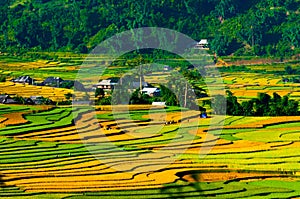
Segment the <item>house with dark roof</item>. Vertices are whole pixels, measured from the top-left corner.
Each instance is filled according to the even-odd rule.
[[[18,102],[10,97],[9,95],[0,95],[0,103],[5,104],[18,104]]]
[[[33,80],[30,76],[26,75],[27,76],[21,76],[15,79],[11,80],[13,82],[17,83],[21,83],[25,84],[25,83],[29,84],[33,84]]]
[[[35,102],[30,98],[25,98],[24,104],[29,105],[35,105]]]
[[[43,82],[42,84],[48,86],[59,87],[62,82],[64,81],[62,78],[58,77],[47,77]]]
[[[94,87],[96,88],[100,88],[104,90],[113,90],[115,86],[115,84],[116,86],[119,80],[118,78],[107,78],[109,79],[102,80],[98,82],[98,83],[93,86]]]
[[[165,65],[163,69],[165,71],[169,71],[173,69],[169,66],[167,65]]]
[[[47,105],[53,104],[55,103],[51,100],[47,98],[45,98],[42,96],[32,96],[28,99],[27,100],[28,103],[32,103],[38,105],[46,104]]]

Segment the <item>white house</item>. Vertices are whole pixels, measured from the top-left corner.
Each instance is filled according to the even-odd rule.
[[[208,43],[207,39],[201,39],[195,46],[196,49],[201,49],[208,48]]]
[[[160,89],[153,87],[155,88],[152,88],[146,87],[142,89],[142,93],[144,93],[150,96],[159,96],[160,94]]]
[[[165,65],[163,70],[166,71],[168,71],[172,69],[170,66],[166,65]]]
[[[166,106],[166,102],[152,102],[152,105],[157,106]]]
[[[101,81],[94,85],[94,87],[98,88],[102,88],[104,90],[113,90],[115,85],[117,84],[117,82],[111,79],[104,79],[106,80],[101,80]]]

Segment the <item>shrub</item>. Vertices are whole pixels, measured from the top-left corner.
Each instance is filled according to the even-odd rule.
[[[5,82],[6,80],[6,76],[2,75],[0,75],[0,82]]]

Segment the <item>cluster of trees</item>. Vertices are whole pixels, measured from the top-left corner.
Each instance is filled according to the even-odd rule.
[[[266,55],[270,56],[275,55],[281,57],[293,53],[295,48],[299,48],[300,29],[298,25],[300,21],[298,14],[300,2],[291,0],[286,1],[272,0],[263,1],[255,0],[244,2],[236,0],[221,0],[220,5],[217,10],[221,12],[216,13],[222,23],[217,25],[218,29],[214,34],[213,44],[212,47],[219,55],[227,55],[233,53],[237,55],[243,54],[252,55]]]
[[[293,69],[290,65],[286,65],[288,66],[285,66],[285,70],[286,74],[291,75],[300,74],[300,69],[299,68],[297,69]]]
[[[54,101],[46,97],[40,96],[35,99],[25,98],[21,96],[14,96],[13,99],[17,104],[26,104],[35,105],[33,104],[40,105],[71,105],[72,103],[72,98],[75,96],[70,93],[66,93],[68,94],[65,94],[65,100],[61,101]]]
[[[85,53],[107,38],[117,33],[134,28],[149,26],[165,27],[176,30],[188,35],[194,39],[208,38],[212,49],[220,55],[226,55],[232,53],[241,54],[274,55],[283,56],[289,53],[294,53],[299,48],[300,40],[300,19],[298,14],[300,1],[296,0],[249,0],[245,1],[233,0],[189,0],[167,1],[126,0],[122,1],[110,0],[30,0],[26,1],[8,0],[1,0],[0,5],[0,52],[11,51],[41,50],[58,51],[75,51]]]
[[[130,93],[130,98],[126,100],[126,97],[123,98],[123,101],[117,97],[122,97],[122,93],[120,93],[120,90],[116,89],[112,92],[118,92],[118,94],[114,93],[111,95],[105,96],[105,93],[103,89],[99,88],[96,89],[95,94],[96,99],[95,104],[100,105],[121,104],[119,103],[132,104],[152,104],[152,102],[166,102],[166,105],[171,106],[180,106],[192,109],[199,110],[199,106],[196,103],[196,95],[191,92],[193,92],[190,88],[185,86],[176,88],[167,87],[163,85],[160,85],[160,96],[150,96],[145,93],[141,93],[139,88]]]
[[[287,77],[282,78],[282,80],[285,84],[287,82],[300,83],[300,76],[292,76],[294,77],[286,78]]]
[[[300,74],[300,69],[297,68],[297,69],[292,68],[290,65],[286,65],[288,66],[285,66],[285,74],[290,76],[288,77],[286,77],[282,78],[283,83],[284,82],[287,82],[300,83],[300,76],[297,74]]]
[[[244,65],[235,66],[237,65],[232,65],[230,66],[224,66],[219,68],[218,70],[221,72],[244,72],[248,71],[249,72],[262,73],[266,73],[268,72],[264,69],[258,70],[250,70],[252,69]],[[276,71],[275,70],[271,71],[272,74],[285,75],[295,75],[300,74],[300,69],[298,68],[294,68],[289,65],[287,65],[284,67],[284,71],[280,70]]]
[[[229,91],[227,91],[227,97],[221,96],[216,96],[215,98],[216,104],[219,101],[226,100],[227,102],[226,112],[228,115],[241,116],[293,116],[300,115],[300,113],[297,101],[289,99],[288,95],[282,97],[276,93],[273,93],[273,97],[265,93],[259,93],[257,98],[253,99],[249,101],[244,101],[241,103],[238,102],[237,97],[233,96],[233,94]],[[216,114],[224,114],[218,110],[214,110]]]
[[[148,66],[146,65],[141,66],[140,69],[130,71],[124,76],[121,79],[117,78],[115,82],[118,82],[111,94],[111,96],[105,96],[105,93],[103,89],[97,88],[95,92],[96,101],[95,103],[101,105],[114,103],[112,104],[150,104],[155,101],[157,102],[160,101],[166,102],[166,105],[173,106],[180,106],[193,109],[199,109],[199,107],[196,103],[196,98],[206,97],[208,96],[205,89],[204,89],[199,86],[204,84],[204,80],[199,71],[203,69],[202,74],[205,72],[203,68],[199,66],[197,69],[193,68],[189,68],[191,64],[186,64],[181,67],[179,72],[175,70],[171,71],[169,77],[168,75],[167,82],[163,85],[159,85],[160,92],[160,96],[155,96],[151,97],[145,93],[141,93],[141,88],[136,88],[140,83],[145,82],[144,74],[147,73]],[[137,62],[136,65],[142,63],[147,63],[148,60],[142,57],[140,57],[138,62],[134,57],[130,59]],[[173,67],[180,65],[177,62]],[[163,69],[158,69],[159,72]],[[148,87],[152,87],[149,84]]]
[[[54,103],[51,99],[47,98],[41,96],[34,100],[33,100],[29,98],[25,98],[21,96],[17,96],[19,95],[15,96],[14,95],[13,100],[18,104],[26,104],[35,105],[33,104],[42,105],[55,105],[55,101]]]
[[[300,115],[299,107],[299,103],[297,101],[289,99],[288,95],[282,97],[274,92],[272,97],[265,93],[259,93],[257,98],[252,99],[248,101],[244,101],[241,103],[238,102],[237,97],[233,95],[231,91],[226,91],[227,95],[226,97],[219,95],[215,96],[213,100],[214,106],[214,110],[213,110],[215,114],[225,114],[225,110],[227,115],[242,116],[291,116]],[[173,106],[180,106],[196,110],[205,111],[203,107],[198,106],[195,102],[196,95],[192,93],[189,87],[181,86],[176,88],[171,85],[168,86],[160,85],[160,96],[152,97],[144,93],[141,93],[139,89],[136,89],[130,96],[130,100],[126,103],[133,104],[150,104],[155,101],[162,101],[166,102],[166,105]],[[111,104],[112,100],[112,96],[107,96],[105,97],[103,89],[97,89],[95,95],[97,97],[96,104],[103,105],[107,105]],[[226,103],[226,109],[223,107]]]
[[[4,75],[0,75],[0,82],[5,82],[6,80],[6,76]]]

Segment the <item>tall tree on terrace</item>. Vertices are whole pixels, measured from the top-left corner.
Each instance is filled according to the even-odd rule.
[[[9,20],[8,22],[9,1],[7,0],[2,0],[0,3],[0,33],[4,34],[3,35],[3,42],[0,42],[5,49],[8,43],[8,32]],[[1,49],[1,44],[0,47]]]
[[[236,4],[235,0],[220,0],[218,4],[216,6],[215,11],[214,11],[217,17],[219,17],[219,18],[221,22],[226,18],[228,18],[232,16],[236,13],[236,8],[237,4]]]

